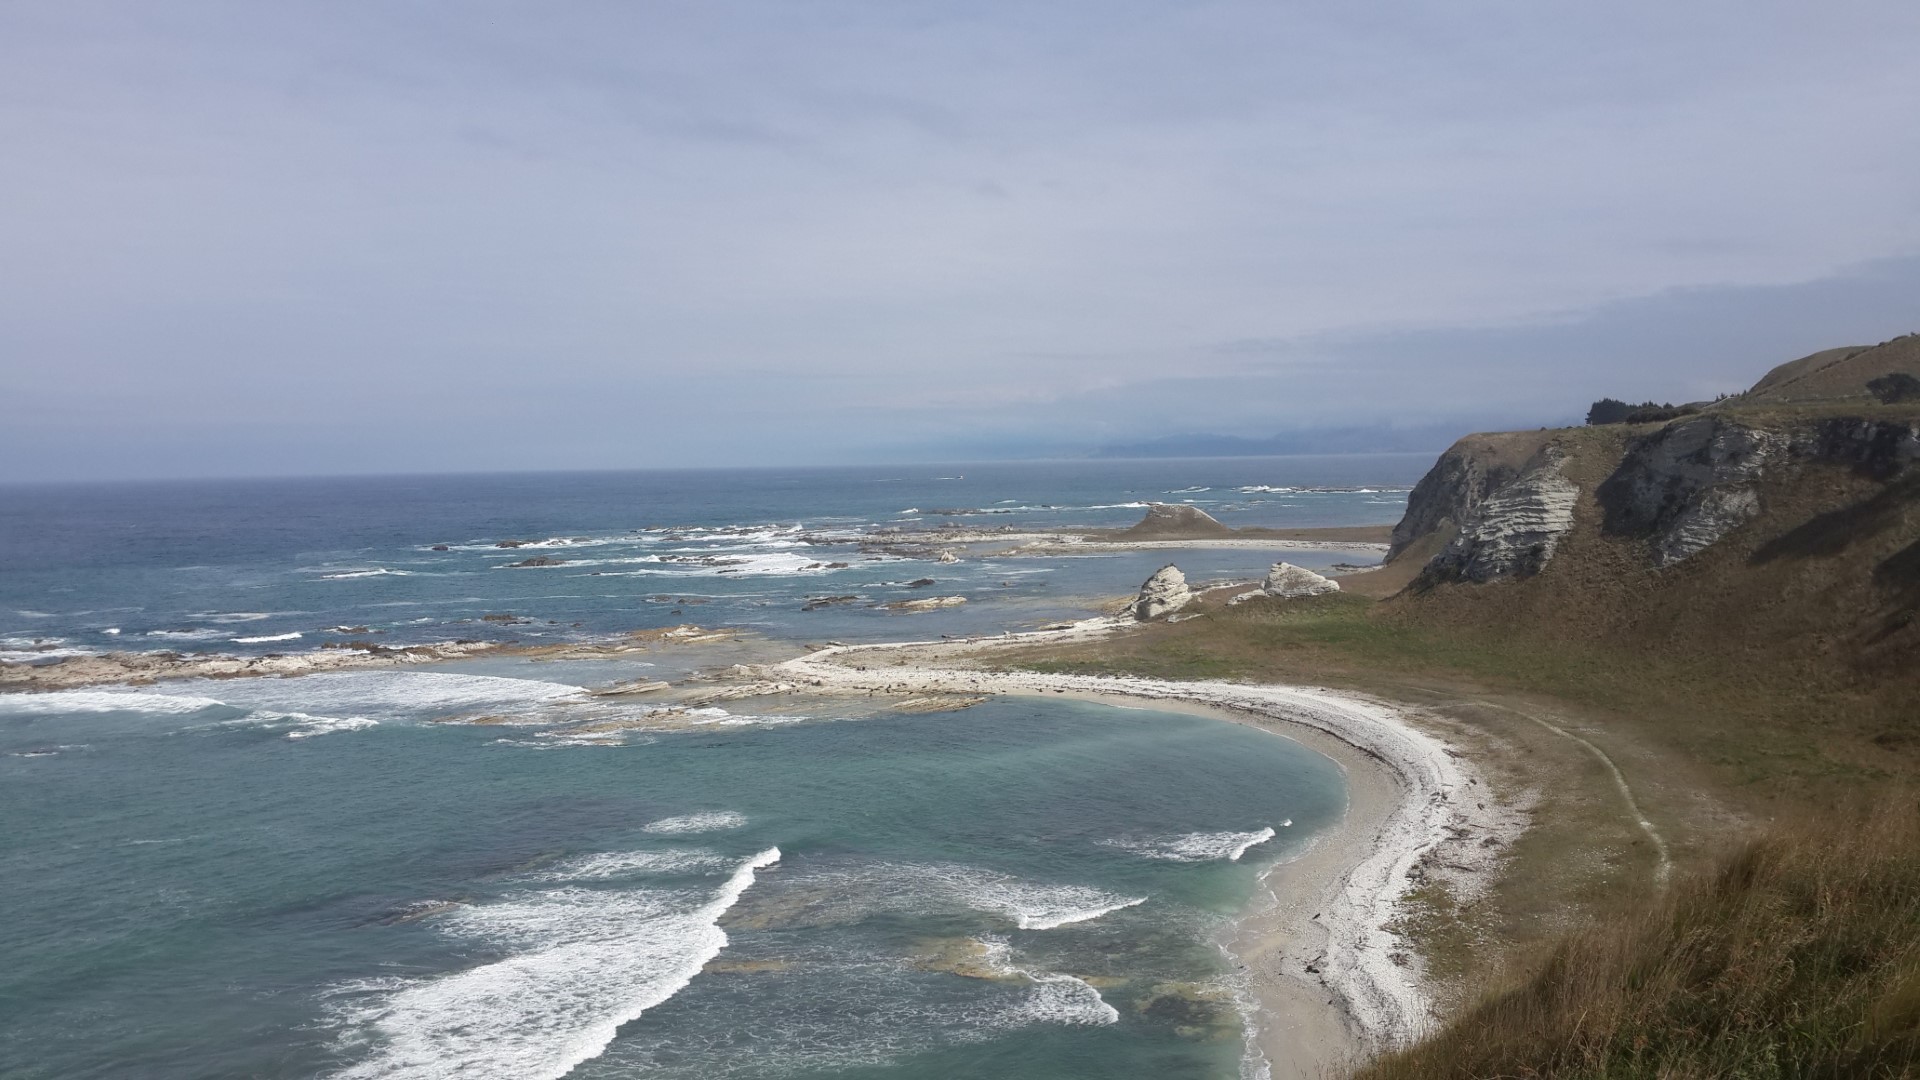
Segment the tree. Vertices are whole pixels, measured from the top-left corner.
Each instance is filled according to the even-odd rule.
[[[1867,388],[1881,404],[1892,404],[1909,401],[1920,400],[1920,378],[1903,372],[1894,372],[1872,379],[1866,384]]]
[[[1632,408],[1625,402],[1611,398],[1603,398],[1593,403],[1586,417],[1586,424],[1592,425],[1615,424],[1625,422]]]

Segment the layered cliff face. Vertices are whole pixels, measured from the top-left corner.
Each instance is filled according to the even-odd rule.
[[[1410,493],[1407,512],[1393,531],[1388,559],[1397,559],[1422,540],[1436,536],[1447,540],[1475,515],[1482,503],[1516,477],[1539,447],[1528,432],[1468,435],[1446,451]]]
[[[1904,477],[1920,459],[1920,419],[1860,416],[1754,417],[1710,412],[1639,430],[1624,430],[1616,441],[1591,430],[1468,437],[1449,450],[1411,493],[1407,512],[1395,530],[1390,562],[1430,540],[1442,544],[1426,561],[1416,583],[1427,586],[1448,582],[1486,583],[1531,577],[1543,571],[1583,514],[1602,535],[1629,543],[1652,569],[1671,567],[1698,555],[1764,514],[1768,501],[1823,482],[1822,468],[1838,468],[1857,478],[1885,483]],[[1540,445],[1523,463],[1513,465],[1513,449],[1519,440]],[[1585,489],[1567,475],[1575,465],[1594,481]]]
[[[1390,556],[1405,587],[1381,614],[1435,626],[1553,640],[1578,640],[1716,666],[1733,659],[1881,695],[1889,686],[1920,686],[1920,403],[1849,405],[1825,402],[1810,406],[1714,409],[1659,425],[1623,425],[1470,437],[1449,450],[1414,491]]]
[[[1619,465],[1596,491],[1604,515],[1602,526],[1608,534],[1646,539],[1654,566],[1668,566],[1699,553],[1760,513],[1759,484],[1770,467],[1779,467],[1790,451],[1792,439],[1784,433],[1755,428],[1718,416],[1688,417],[1630,441]]]
[[[1537,574],[1551,560],[1562,537],[1572,528],[1579,489],[1562,474],[1568,457],[1558,446],[1547,446],[1490,488],[1461,512],[1454,535],[1421,572],[1420,582],[1464,581],[1482,583]],[[1467,468],[1464,472],[1489,477],[1497,472]]]

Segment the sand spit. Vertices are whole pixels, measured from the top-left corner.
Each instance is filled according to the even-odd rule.
[[[1426,1031],[1435,1016],[1418,955],[1397,930],[1410,891],[1440,873],[1459,894],[1473,895],[1490,882],[1513,838],[1526,827],[1524,811],[1502,802],[1472,766],[1419,724],[1411,710],[1361,696],[1315,688],[997,671],[928,666],[942,658],[959,659],[989,646],[1105,636],[1125,628],[1121,620],[1095,618],[1065,628],[962,643],[925,642],[827,648],[769,669],[768,675],[823,693],[876,692],[923,694],[1063,694],[1112,703],[1154,702],[1159,706],[1211,713],[1291,737],[1337,760],[1349,776],[1349,807],[1342,825],[1304,855],[1269,872],[1264,883],[1269,893],[1229,947],[1247,969],[1259,1004],[1255,1037],[1275,1076],[1317,1076]]]

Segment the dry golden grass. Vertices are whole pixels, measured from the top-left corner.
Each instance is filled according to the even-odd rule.
[[[1377,1061],[1358,1073],[1365,1080],[1463,1080],[1498,1077],[1547,1078],[1897,1077],[1920,1069],[1920,814],[1908,795],[1852,819],[1811,821],[1774,829],[1740,846],[1711,872],[1683,881],[1669,892],[1619,909],[1561,944],[1541,967],[1513,987],[1484,1001],[1420,1044]]]

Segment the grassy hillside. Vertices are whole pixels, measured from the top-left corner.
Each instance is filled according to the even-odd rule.
[[[1202,618],[1109,642],[1009,660],[1042,669],[1314,683],[1348,687],[1418,704],[1507,783],[1538,794],[1534,829],[1512,852],[1503,884],[1471,906],[1422,895],[1407,925],[1453,1010],[1450,1026],[1363,1074],[1383,1080],[1468,1077],[1840,1077],[1920,1074],[1920,786],[1920,401],[1879,401],[1865,383],[1889,372],[1920,372],[1920,337],[1832,351],[1776,368],[1755,390],[1674,422],[1470,436],[1447,453],[1415,492],[1384,569],[1343,579],[1344,593],[1299,601],[1201,602]],[[1495,581],[1459,580],[1428,566],[1451,545],[1482,542],[1488,520],[1515,505],[1494,497],[1546,472],[1577,487],[1570,526],[1552,536],[1550,552]],[[1606,757],[1671,846],[1680,875],[1664,889],[1618,790],[1593,756]],[[1693,528],[1709,542],[1676,545]]]

